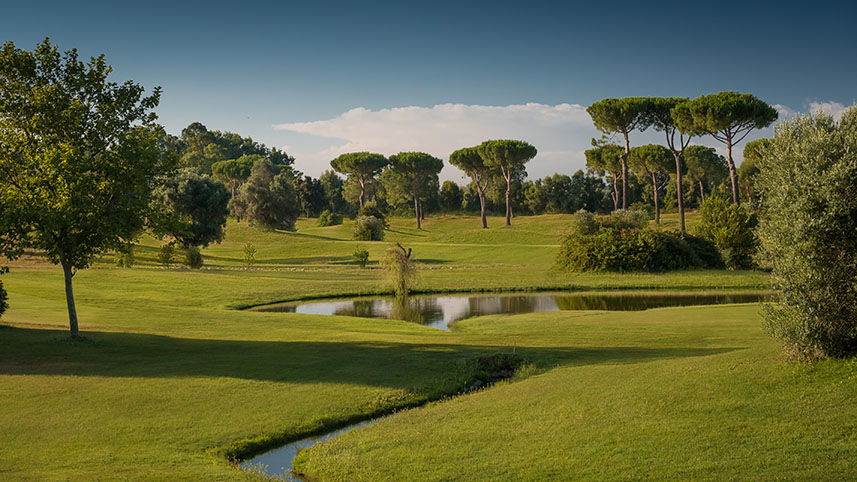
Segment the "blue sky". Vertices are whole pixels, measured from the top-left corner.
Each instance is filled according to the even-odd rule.
[[[389,155],[399,150],[424,150],[443,157],[453,148],[492,137],[517,137],[532,141],[542,153],[528,168],[532,176],[571,171],[583,166],[582,153],[595,133],[581,109],[600,98],[640,95],[692,96],[725,90],[751,92],[788,114],[823,106],[833,112],[856,102],[857,40],[852,24],[857,5],[771,2],[720,3],[674,2],[591,2],[581,5],[557,2],[318,2],[134,2],[22,2],[5,5],[0,22],[0,37],[28,50],[47,35],[63,49],[75,47],[85,56],[105,53],[117,80],[133,79],[147,87],[162,86],[164,91],[158,113],[168,131],[178,134],[189,122],[200,121],[212,129],[231,130],[274,146],[287,148],[303,171],[318,176],[332,156],[349,149],[372,149]],[[655,133],[632,136],[633,143],[660,142]],[[447,169],[445,178],[459,179],[460,174]],[[698,142],[716,146],[708,137]]]

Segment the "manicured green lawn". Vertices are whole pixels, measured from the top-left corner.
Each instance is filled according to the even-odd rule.
[[[394,240],[413,248],[420,265],[420,290],[705,288],[735,290],[767,287],[766,273],[688,272],[657,275],[571,275],[550,269],[569,216],[517,217],[510,229],[491,217],[491,229],[482,231],[475,217],[428,218],[424,231],[414,230],[411,219],[394,219],[386,243],[351,242],[349,225],[321,228],[302,220],[296,233],[262,232],[242,224],[230,224],[225,242],[204,250],[207,267],[201,270],[163,269],[154,262],[158,242],[147,238],[138,250],[138,267],[115,269],[107,259],[74,277],[84,342],[68,341],[61,272],[32,259],[17,263],[4,279],[12,304],[0,327],[0,480],[245,480],[252,477],[231,467],[223,457],[243,439],[290,436],[421,401],[456,388],[466,374],[466,361],[480,354],[515,351],[531,363],[515,381],[404,413],[306,452],[300,466],[323,480],[532,480],[580,478],[721,479],[845,479],[857,476],[854,437],[857,365],[842,361],[796,367],[779,361],[775,343],[761,332],[757,305],[660,309],[636,313],[564,312],[478,318],[459,322],[450,334],[400,321],[240,311],[234,307],[301,298],[389,291],[377,263],[360,270],[350,258],[356,246],[367,247],[374,262]],[[242,246],[254,242],[259,263],[250,268],[242,267]]]

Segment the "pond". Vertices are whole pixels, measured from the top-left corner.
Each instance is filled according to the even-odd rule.
[[[455,321],[483,315],[530,313],[534,312],[584,310],[636,311],[662,307],[762,302],[774,300],[775,295],[771,292],[642,292],[617,291],[605,292],[501,294],[426,295],[412,296],[400,300],[390,297],[360,298],[289,303],[262,306],[252,309],[257,311],[349,316],[405,320],[448,331]]]

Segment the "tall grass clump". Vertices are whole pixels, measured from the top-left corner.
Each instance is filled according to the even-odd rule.
[[[397,297],[402,297],[407,296],[417,281],[417,274],[416,267],[411,258],[411,250],[404,248],[401,244],[397,243],[396,245],[387,249],[381,263],[385,269],[394,291]]]

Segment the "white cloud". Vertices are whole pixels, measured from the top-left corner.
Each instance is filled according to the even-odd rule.
[[[540,153],[527,167],[531,177],[540,177],[558,172],[572,172],[585,166],[583,150],[590,145],[590,138],[599,136],[583,106],[568,104],[548,105],[535,103],[521,105],[495,106],[444,104],[431,107],[401,107],[374,111],[361,107],[350,110],[332,119],[275,125],[274,129],[342,140],[324,149],[292,153],[297,157],[296,167],[309,174],[316,175],[329,167],[329,161],[341,153],[357,151],[373,151],[388,155],[403,151],[424,151],[446,160],[450,153],[458,148],[476,145],[487,139],[508,138],[525,140],[536,146]],[[459,180],[463,174],[448,166],[441,177]]]
[[[809,109],[812,114],[820,111],[832,116],[837,122],[840,120],[842,114],[847,108],[843,104],[836,102],[811,102],[809,105]]]

